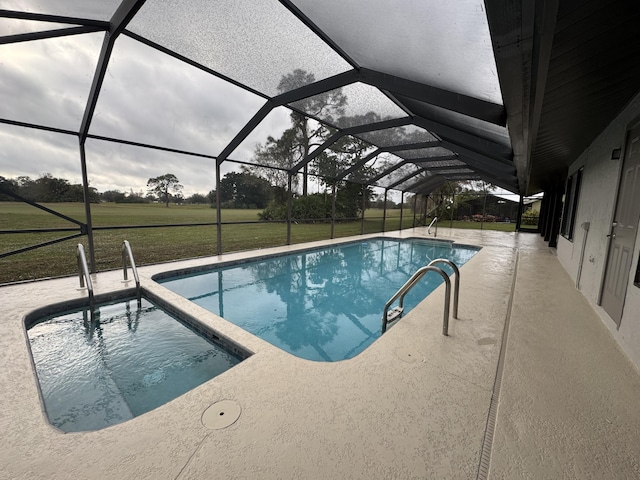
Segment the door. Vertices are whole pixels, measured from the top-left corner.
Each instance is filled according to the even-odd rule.
[[[631,271],[631,266],[640,213],[640,124],[638,124],[628,134],[614,218],[610,231],[610,242],[601,304],[605,311],[609,314],[619,327],[622,316],[625,297]]]

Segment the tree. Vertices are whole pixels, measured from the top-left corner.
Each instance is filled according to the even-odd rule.
[[[235,208],[264,208],[273,197],[274,193],[273,189],[268,181],[247,171],[240,172],[229,172],[220,180],[220,196],[222,204],[228,207]]]
[[[158,177],[150,178],[147,183],[148,191],[156,195],[159,200],[165,202],[166,207],[168,207],[171,196],[171,191],[175,194],[179,193],[183,187],[176,176],[170,173],[168,173]]]
[[[325,126],[310,119],[309,116],[323,119],[329,122],[344,115],[344,108],[347,103],[347,97],[343,94],[341,89],[337,89],[300,100],[292,105],[307,115],[292,111],[290,117],[292,122],[291,127],[284,131],[280,138],[268,137],[266,144],[257,145],[254,156],[257,164],[285,169],[289,169],[309,155],[313,148],[322,144],[332,132]],[[315,82],[314,74],[301,69],[297,69],[282,77],[278,86],[278,93],[284,93]],[[261,167],[251,167],[251,171],[268,179],[273,186],[287,187],[287,172]],[[308,166],[304,165],[303,172],[302,195],[308,195]]]
[[[330,123],[337,117],[342,117],[347,103],[347,97],[343,94],[341,89],[337,89],[300,100],[294,104],[298,109],[315,118],[321,118]],[[317,147],[324,142],[331,132],[321,124],[314,125],[307,116],[292,110],[291,117],[297,155],[299,161],[307,157],[313,147]],[[279,93],[283,93],[315,82],[315,75],[301,69],[297,69],[283,77],[278,86]],[[308,194],[308,165],[304,165],[303,170],[303,196]]]
[[[210,190],[206,197],[208,199],[208,203],[213,207],[217,206],[216,205],[216,200],[217,196],[216,191],[215,189],[211,190]]]
[[[196,193],[185,199],[186,203],[193,204],[205,204],[209,203],[208,200],[207,196],[204,195],[199,193]]]
[[[3,191],[6,193],[13,193],[32,201],[37,202],[84,202],[84,187],[80,184],[72,184],[66,179],[53,177],[50,173],[45,173],[36,180],[32,180],[29,176],[21,176],[16,179],[6,179],[0,176],[0,195]],[[89,202],[97,203],[101,200],[99,194],[95,188],[89,186],[88,190],[89,198]],[[2,195],[3,200],[10,199],[14,200],[14,198],[8,195]]]
[[[16,199],[7,193],[13,193],[17,194],[19,189],[19,185],[17,181],[13,179],[7,178],[0,176],[0,201],[15,201]]]
[[[101,194],[101,199],[105,202],[111,202],[118,203],[122,202],[125,198],[125,194],[124,193],[119,191],[120,190],[107,190]]]

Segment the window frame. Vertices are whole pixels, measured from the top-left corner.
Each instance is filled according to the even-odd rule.
[[[584,167],[582,167],[567,178],[565,198],[563,209],[561,228],[560,232],[563,237],[572,242],[575,227],[576,217]]]

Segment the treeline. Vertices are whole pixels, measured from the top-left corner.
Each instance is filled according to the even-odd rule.
[[[0,201],[20,201],[18,196],[34,202],[43,203],[74,202],[84,202],[84,196],[82,184],[72,184],[67,179],[54,177],[48,172],[36,179],[26,176],[22,176],[15,178],[6,178],[0,175]],[[136,192],[132,190],[125,192],[118,190],[110,190],[100,193],[96,188],[89,186],[89,198],[91,203],[109,202],[118,203],[152,203],[159,200],[158,196],[151,193],[142,191]],[[184,203],[207,204],[213,202],[207,195],[195,194],[184,199],[181,195],[170,195],[171,202]]]
[[[282,220],[287,218],[287,189],[273,185],[266,179],[247,170],[237,172],[229,172],[222,177],[220,183],[221,208],[250,209],[263,209],[260,218],[266,220]],[[35,202],[45,203],[66,202],[84,202],[84,197],[82,184],[72,184],[66,179],[54,177],[50,174],[45,174],[34,180],[26,175],[15,179],[0,177],[0,201],[20,201],[20,197]],[[101,193],[89,186],[90,202],[95,203],[105,202],[120,203],[139,203],[170,202],[178,204],[198,204],[216,206],[216,191],[212,190],[207,194],[196,193],[186,198],[182,196],[178,189],[170,193],[172,185],[177,185],[178,179],[173,175],[167,174],[150,180],[149,189],[146,193],[130,191],[126,193],[118,190],[109,190]],[[292,209],[294,217],[299,219],[316,220],[331,218],[333,206],[331,195],[327,193],[320,193],[303,196],[294,195]],[[354,218],[361,214],[362,204],[362,188],[359,184],[342,183],[337,185],[336,218]],[[371,191],[367,187],[365,203],[368,208],[370,203]]]
[[[27,176],[22,176],[15,179],[7,178],[0,176],[0,201],[20,201],[14,195],[36,202],[50,203],[51,202],[84,202],[84,196],[83,186],[80,184],[71,184],[68,180],[54,177],[47,173],[34,180]],[[100,195],[95,188],[89,186],[89,195],[91,203],[96,203],[100,202]]]

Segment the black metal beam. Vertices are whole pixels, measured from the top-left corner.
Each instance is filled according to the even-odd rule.
[[[47,241],[42,243],[29,246],[18,249],[12,251],[0,253],[0,259],[13,255],[22,253],[58,243],[62,242],[82,236],[85,233],[78,233],[76,234],[67,236]]]
[[[507,152],[504,145],[485,139],[434,120],[419,116],[414,116],[414,123],[419,126],[435,134],[442,139],[472,149],[483,152],[501,159],[502,161],[511,163],[511,151]]]
[[[469,173],[473,173],[472,169],[467,165],[465,163],[464,165],[444,166],[426,166],[422,165],[422,167],[426,169],[426,170],[438,172],[438,171],[442,170],[446,171],[447,170],[467,169],[472,171],[468,172]]]
[[[82,180],[83,194],[83,200],[85,212],[86,227],[86,231],[88,243],[90,269],[91,273],[96,273],[97,269],[94,240],[92,226],[92,221],[90,201],[90,195],[88,175],[87,170],[85,142],[79,139],[79,148]]]
[[[409,117],[403,117],[399,118],[393,119],[345,128],[341,130],[347,134],[356,135],[369,132],[376,131],[405,126],[413,124],[413,120]]]
[[[420,194],[424,193],[424,191],[429,189],[429,193],[442,184],[446,182],[445,178],[435,175],[422,179],[406,188],[404,191],[408,191],[413,193]]]
[[[405,144],[382,147],[384,151],[392,153],[395,152],[399,152],[409,150],[413,150],[427,148],[431,148],[438,147],[442,145],[440,141],[429,141],[425,142],[420,142],[409,144]]]
[[[28,12],[0,9],[0,17],[19,19],[24,20],[48,22],[53,23],[79,25],[98,27],[103,30],[109,30],[109,22],[100,20],[95,20],[83,18],[75,17],[62,16],[47,14]]]
[[[0,36],[0,45],[5,44],[9,44],[37,40],[82,34],[105,30],[104,28],[95,26],[79,26],[77,27],[65,28],[50,30],[26,33],[4,36]]]
[[[74,131],[52,127],[24,122],[12,120],[8,119],[0,118],[0,123],[22,127],[29,128],[63,134],[78,136],[78,132]]]
[[[388,74],[365,68],[361,68],[359,81],[393,93],[398,94],[447,109],[485,121],[502,126],[506,126],[506,112],[502,105],[497,104],[458,93]]]
[[[460,156],[464,156],[469,159],[477,165],[481,165],[489,171],[494,171],[498,174],[501,173],[516,174],[515,167],[512,162],[504,162],[496,158],[448,141],[443,141],[443,146],[456,153]]]
[[[304,14],[289,0],[279,0],[281,4],[285,7],[304,24],[327,44],[331,48],[354,68],[356,69],[360,68],[358,64],[336,43],[322,30]]]
[[[406,164],[412,162],[409,160],[403,160],[381,172],[367,181],[369,184],[373,184],[382,178],[388,175],[402,166]]]
[[[320,145],[300,161],[291,168],[289,172],[293,174],[297,173],[299,170],[321,154],[331,145],[333,144],[345,135],[345,133],[341,131],[337,131],[331,135]]]
[[[515,192],[519,191],[517,177],[511,177],[508,179],[499,178],[477,169],[474,169],[476,175],[486,182],[500,187],[511,192]]]
[[[271,111],[275,106],[269,99],[231,141],[218,156],[216,163],[219,165],[224,162],[233,151],[237,148]]]
[[[369,161],[384,151],[378,147],[374,152],[372,152],[364,157],[346,170],[340,174],[334,180],[339,181],[346,177],[349,174],[357,170],[363,166]]]
[[[85,144],[98,99],[107,70],[109,61],[117,38],[146,1],[144,0],[122,0],[122,1],[110,20],[108,30],[106,31],[93,79],[82,120],[78,134],[79,140],[80,160],[83,184],[84,201],[89,247],[89,254],[92,274],[96,272],[97,268],[95,259],[89,190],[86,160]]]
[[[410,163],[420,163],[413,159],[405,159],[393,166],[382,172],[377,175],[369,180],[370,183],[373,183],[377,181],[396,170],[403,165]],[[458,159],[454,156],[444,156],[442,157],[434,157],[428,160],[433,161],[445,160]]]
[[[414,172],[387,186],[386,188],[392,189],[398,185],[418,175],[428,170],[426,168],[422,168],[416,172]]]
[[[236,160],[229,158],[228,158],[224,161],[228,163],[233,163],[243,165],[268,168],[272,170],[276,170],[289,173],[289,169],[285,167],[277,167],[269,165],[263,165],[252,162]],[[213,157],[216,158],[218,157]]]
[[[218,157],[211,155],[203,154],[177,149],[132,141],[103,136],[99,135],[89,134],[85,138],[117,143],[120,144],[152,149],[167,152],[210,159],[215,159]]]
[[[79,226],[81,230],[84,230],[86,226],[83,222],[68,216],[44,206],[37,203],[8,190],[3,188],[1,183],[0,185],[0,193],[11,197],[17,200],[28,204],[34,207],[42,210],[53,215],[75,224]]]
[[[342,180],[347,175],[360,168],[370,160],[381,153],[388,152],[390,153],[421,148],[428,148],[440,146],[441,142],[422,142],[422,143],[384,147],[380,147],[375,151],[363,158],[357,163],[336,177],[336,180]],[[454,156],[447,156],[443,157],[435,157],[429,160],[434,160],[438,159],[440,160],[458,158]],[[410,162],[414,163],[420,160],[412,159],[403,159],[402,164]],[[382,176],[378,176],[373,180],[369,180],[372,182],[378,180]]]
[[[135,40],[159,51],[165,54],[212,75],[238,87],[244,90],[252,93],[266,100],[269,99],[269,96],[259,91],[254,89],[197,62],[170,49],[156,43],[129,30],[125,30],[121,33]]]
[[[405,116],[404,118],[394,119],[378,122],[350,127],[344,128],[333,134],[322,144],[290,169],[291,173],[295,173],[319,155],[326,149],[345,135],[354,135],[363,133],[408,125],[412,123],[411,119]],[[368,155],[366,161],[362,165],[368,161]]]
[[[412,163],[417,164],[456,159],[465,164],[464,165],[433,167],[423,167],[429,171],[436,170],[436,175],[438,168],[445,170],[447,169],[468,168],[475,174],[510,191],[517,190],[518,184],[517,178],[514,172],[496,170],[490,165],[483,164],[476,160],[467,158],[463,156],[447,156],[443,157],[437,157],[422,159],[415,159],[405,160],[388,169],[369,180],[370,183],[374,183],[406,163]]]
[[[283,93],[272,98],[273,103],[277,106],[284,105],[333,90],[340,88],[358,81],[358,74],[356,70],[351,70],[300,87],[290,91]]]
[[[426,163],[439,161],[456,160],[460,161],[458,155],[445,155],[447,156],[429,157],[425,157],[410,159],[411,162],[416,163]],[[443,168],[455,168],[461,166],[459,165],[457,166],[448,166]]]
[[[91,123],[102,85],[108,67],[108,63],[116,40],[119,35],[125,28],[129,22],[147,0],[123,0],[109,22],[109,27],[104,39],[87,102],[85,110],[79,131],[80,141],[84,143]]]
[[[500,181],[507,182],[511,185],[517,188],[518,184],[517,176],[515,171],[509,172],[503,172],[497,171],[489,166],[480,163],[473,159],[464,156],[460,156],[459,159],[467,165],[472,170],[478,174]]]

